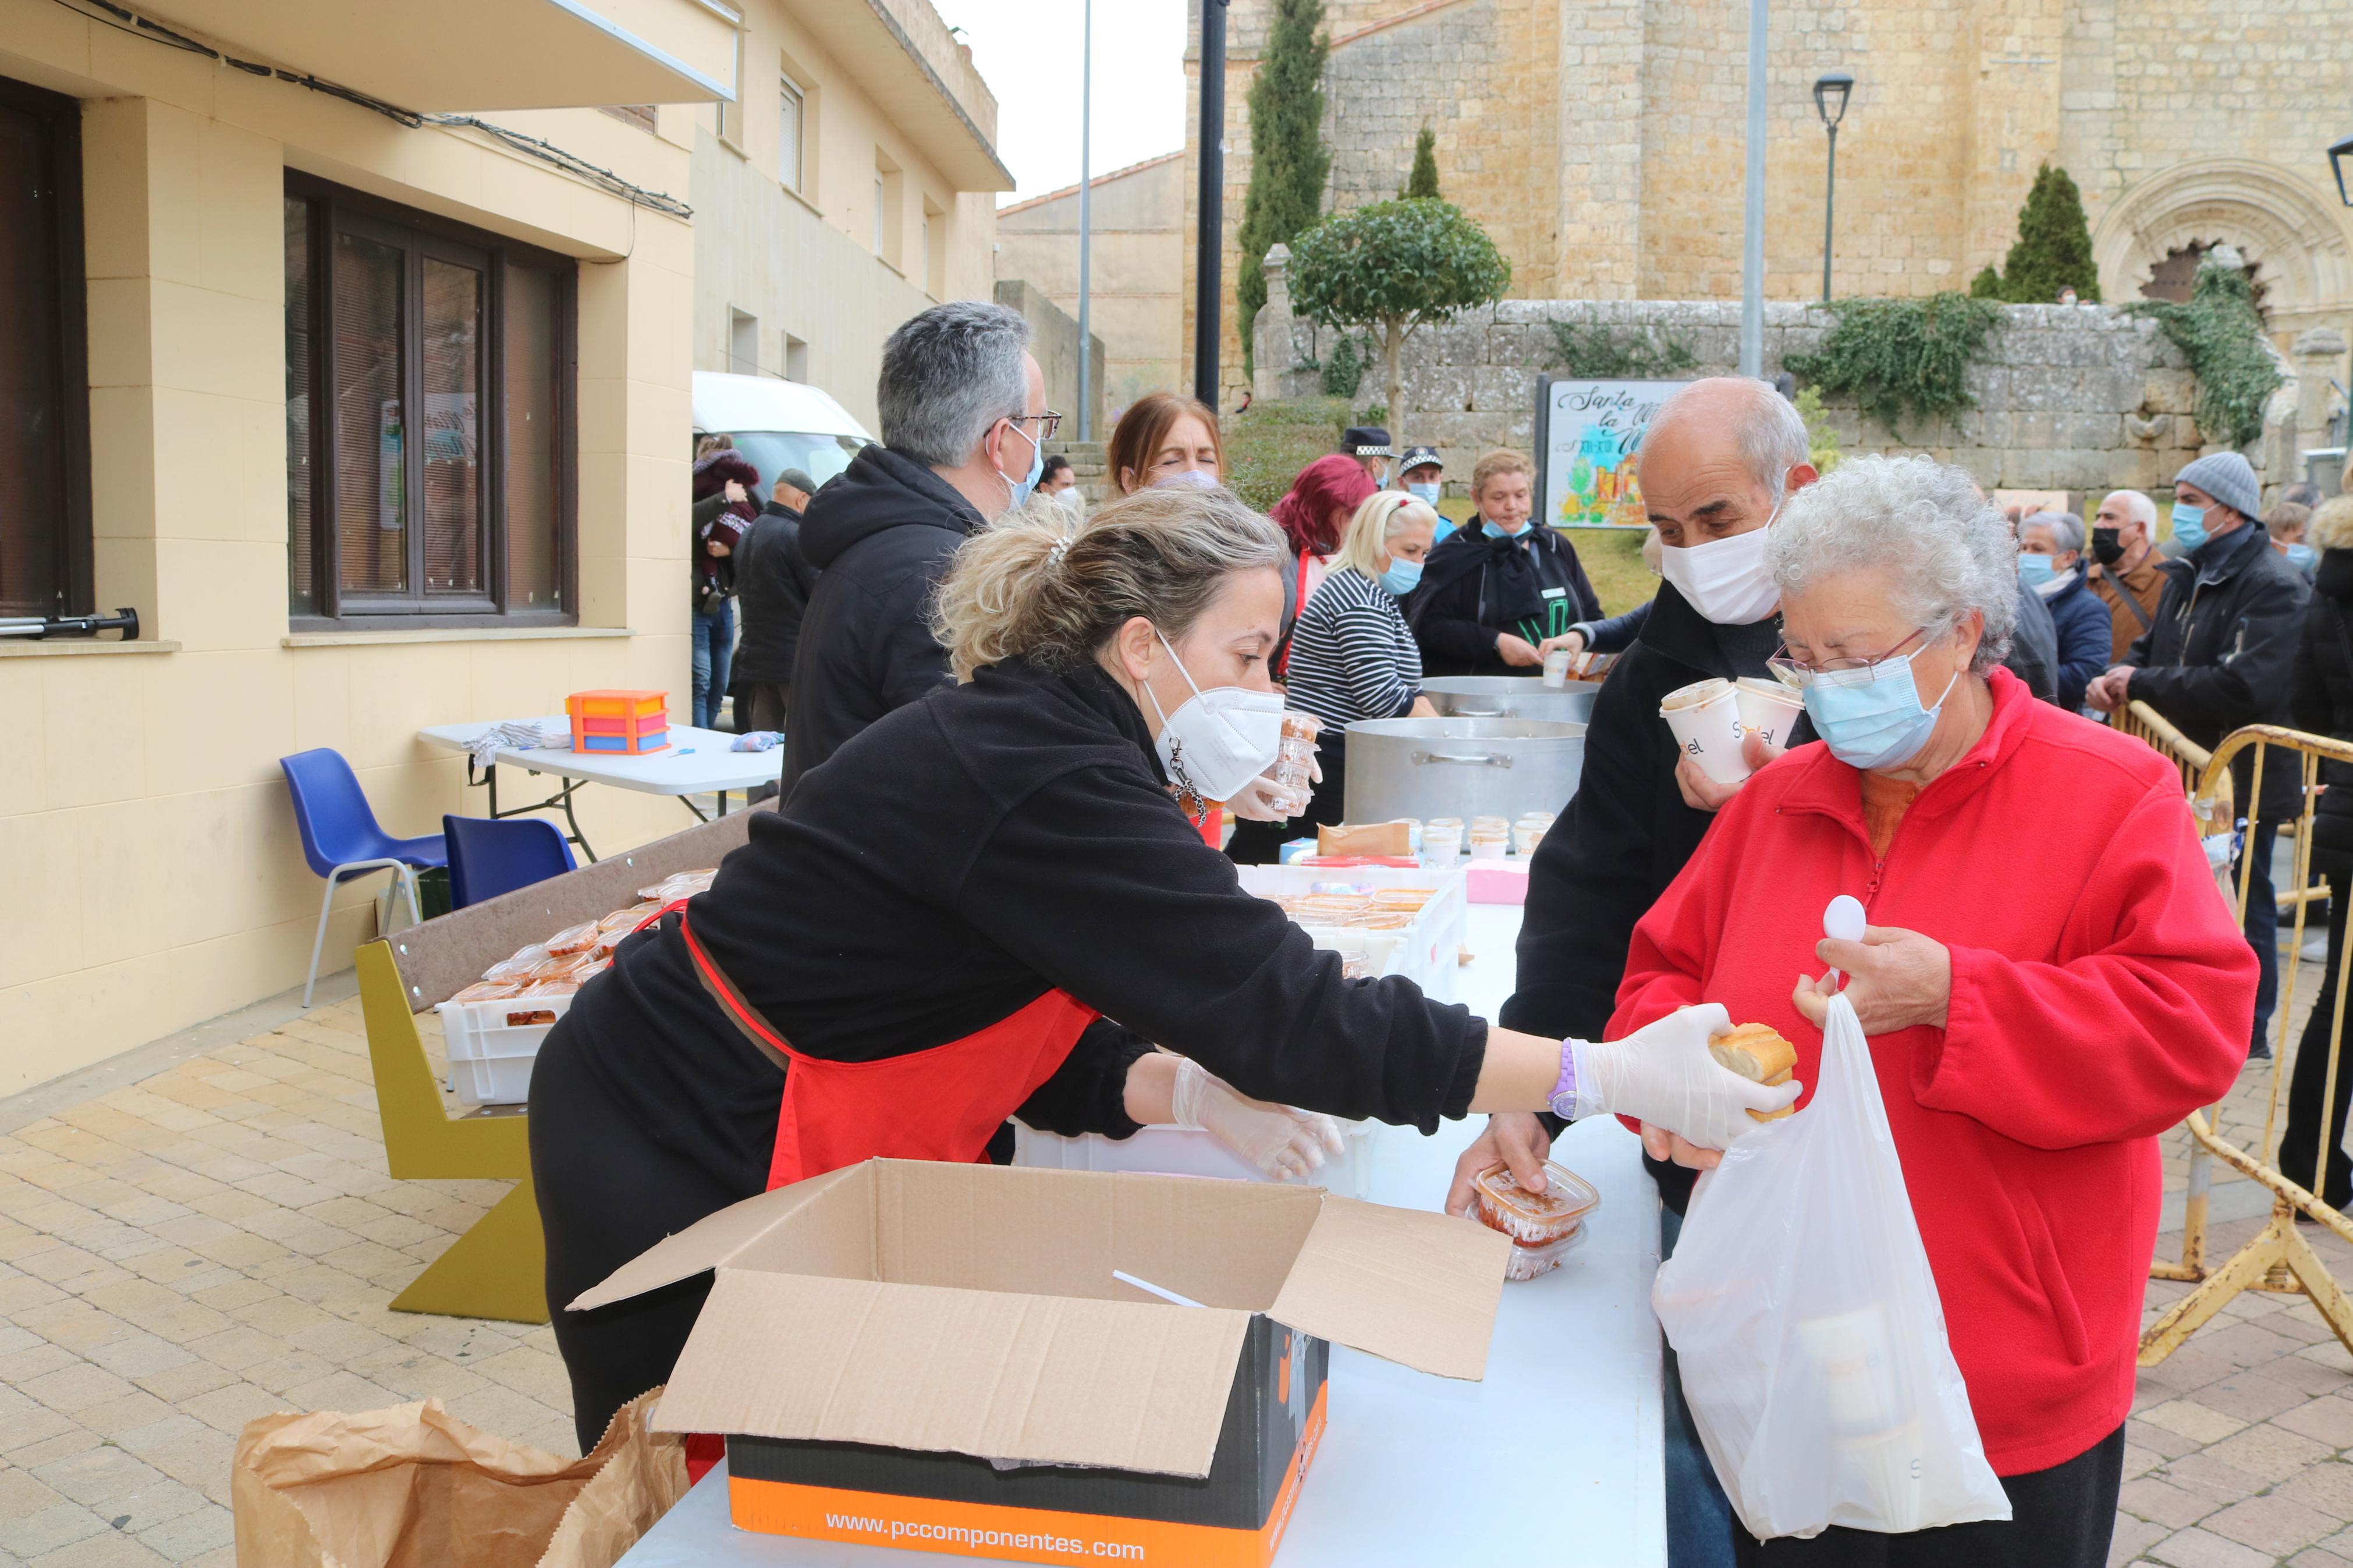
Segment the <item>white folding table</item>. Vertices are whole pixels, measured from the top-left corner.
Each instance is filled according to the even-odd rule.
[[[715,794],[719,815],[728,811],[728,795],[780,781],[782,747],[764,752],[733,752],[736,735],[676,724],[668,731],[670,745],[660,752],[640,755],[501,746],[487,767],[478,770],[470,754],[475,742],[497,726],[492,721],[427,727],[417,732],[426,743],[468,754],[468,785],[487,788],[491,817],[498,818],[552,809],[563,812],[570,837],[593,862],[596,858],[574,816],[573,797],[580,784],[596,783],[640,793],[677,797],[700,820],[709,819],[691,796]],[[501,809],[496,772],[501,763],[563,780],[559,790],[545,800]],[[569,728],[567,717],[560,715],[521,721],[550,732]]]
[[[1660,1331],[1648,1299],[1660,1252],[1656,1189],[1641,1166],[1639,1142],[1609,1117],[1571,1127],[1554,1154],[1603,1194],[1587,1239],[1553,1275],[1504,1287],[1484,1381],[1470,1384],[1423,1374],[1340,1346],[1332,1350],[1329,1422],[1276,1559],[1276,1568],[1533,1562],[1598,1568],[1659,1568],[1666,1563]],[[712,1472],[620,1562],[618,1568],[938,1568],[954,1558],[926,1552],[754,1534],[732,1527],[723,1465]],[[1383,1128],[1375,1143],[1374,1198],[1400,1207],[1440,1208],[1455,1157],[1484,1122],[1474,1117],[1426,1139],[1408,1129]],[[1461,972],[1458,998],[1491,1020],[1512,988],[1518,908],[1472,905],[1466,939],[1478,959]]]

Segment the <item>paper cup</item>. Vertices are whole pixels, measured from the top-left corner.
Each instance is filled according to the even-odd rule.
[[[1555,648],[1545,654],[1541,683],[1548,689],[1564,689],[1567,682],[1572,656],[1566,648]]]
[[[1741,756],[1741,726],[1737,689],[1728,680],[1715,679],[1692,684],[1669,693],[1659,709],[1683,753],[1695,759],[1707,777],[1720,784],[1743,782],[1750,773]]]
[[[1743,734],[1757,732],[1770,747],[1787,748],[1797,717],[1804,710],[1803,698],[1778,680],[1743,677],[1736,684],[1736,710]]]

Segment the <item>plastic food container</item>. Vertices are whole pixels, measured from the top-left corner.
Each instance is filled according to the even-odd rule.
[[[1599,1194],[1589,1184],[1553,1161],[1543,1164],[1548,1190],[1540,1195],[1522,1189],[1506,1166],[1499,1163],[1473,1179],[1474,1212],[1482,1224],[1511,1237],[1514,1245],[1505,1278],[1515,1280],[1533,1279],[1554,1268],[1582,1235],[1586,1218],[1599,1206]]]

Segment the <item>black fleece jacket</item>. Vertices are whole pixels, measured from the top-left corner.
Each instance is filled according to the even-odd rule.
[[[1477,519],[1445,541],[1430,557],[1423,582],[1402,607],[1421,650],[1424,673],[1430,676],[1499,675],[1514,672],[1496,651],[1499,636],[1510,631],[1533,644],[1601,616],[1599,601],[1570,542],[1556,529],[1533,523],[1511,538],[1493,538]]]
[[[924,464],[879,445],[869,445],[812,499],[800,529],[801,556],[820,574],[802,620],[787,713],[780,788],[788,795],[799,778],[882,715],[950,684],[948,658],[927,625],[933,595],[955,550],[986,521],[964,497]]]
[[[1260,1099],[1422,1127],[1464,1114],[1483,1058],[1486,1026],[1460,1006],[1431,1002],[1405,979],[1343,980],[1338,954],[1320,949],[1272,903],[1242,892],[1232,863],[1205,844],[1172,798],[1134,701],[1098,670],[1047,676],[1016,661],[889,714],[847,743],[774,814],[763,813],[690,911],[696,937],[748,999],[804,1056],[870,1062],[963,1038],[1058,987],[1106,1015],[1018,1114],[1049,1131],[1132,1133],[1122,1099],[1128,1064],[1157,1040]],[[766,1170],[784,1078],[712,1004],[692,971],[673,919],[623,943],[612,969],[590,981],[559,1026],[657,1139],[718,1171]]]
[[[741,630],[733,669],[741,680],[752,684],[782,685],[792,679],[803,620],[819,574],[804,557],[800,547],[801,514],[771,500],[753,523],[736,552]]]
[[[1708,678],[1762,677],[1781,637],[1778,616],[1745,626],[1719,626],[1704,619],[1672,584],[1662,583],[1638,637],[1610,669],[1594,704],[1579,785],[1533,857],[1517,955],[1516,988],[1497,1019],[1504,1026],[1546,1036],[1599,1039],[1613,1011],[1632,929],[1696,851],[1714,816],[1684,804],[1673,776],[1680,752],[1659,711],[1660,700],[1672,689]],[[1667,1201],[1680,1212],[1694,1175],[1683,1168],[1648,1163]],[[1802,715],[1788,740],[1792,746],[1816,738]]]

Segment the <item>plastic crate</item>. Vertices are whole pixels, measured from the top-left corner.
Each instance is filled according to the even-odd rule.
[[[553,1021],[526,1025],[509,1025],[508,1016],[524,1006],[561,1017],[568,1011],[573,996],[513,1001],[442,1002],[434,1008],[441,1018],[453,1089],[460,1102],[469,1106],[523,1104],[527,1101],[531,1076],[537,1051],[554,1026]]]
[[[1428,889],[1433,895],[1410,925],[1396,932],[1303,925],[1321,946],[1349,949],[1358,938],[1381,975],[1400,974],[1411,979],[1433,1000],[1455,1001],[1461,947],[1464,940],[1468,900],[1464,871],[1369,866],[1346,868],[1250,865],[1237,868],[1243,889],[1259,896],[1304,896],[1318,883],[1344,883],[1363,887]],[[1393,942],[1384,952],[1383,941]]]
[[[1038,1168],[1185,1175],[1267,1183],[1273,1181],[1209,1134],[1165,1125],[1147,1127],[1124,1141],[1095,1134],[1070,1137],[1035,1131],[1016,1120],[1015,1164]],[[1345,1152],[1306,1178],[1292,1180],[1285,1184],[1322,1186],[1338,1195],[1369,1200],[1373,1173],[1375,1123],[1341,1123]]]

